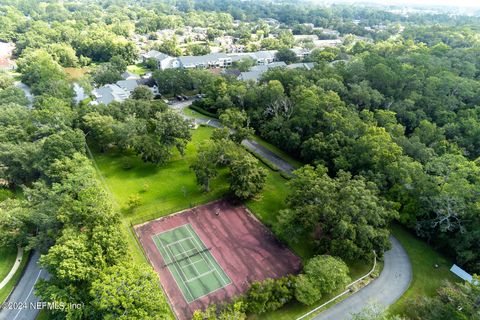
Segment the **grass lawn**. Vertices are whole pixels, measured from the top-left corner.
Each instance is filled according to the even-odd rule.
[[[128,234],[127,241],[134,260],[140,263],[148,263],[143,254],[130,225],[144,222],[220,198],[228,192],[227,172],[223,171],[212,183],[210,193],[204,193],[196,184],[194,173],[189,167],[196,155],[196,151],[199,145],[211,136],[214,128],[206,127],[200,127],[192,132],[192,141],[188,144],[185,156],[175,155],[166,165],[158,166],[143,163],[139,158],[133,155],[125,156],[112,151],[105,153],[94,152],[94,158],[106,185],[121,213],[122,221],[125,230]],[[270,228],[276,223],[276,213],[285,207],[285,199],[288,192],[287,181],[277,172],[270,170],[265,166],[268,170],[267,182],[264,190],[257,198],[246,202],[246,206],[266,225]],[[253,319],[293,319],[312,309],[298,304],[293,304],[274,312]],[[291,243],[286,243],[304,260],[313,256],[313,248],[308,242]],[[350,266],[352,280],[368,272],[371,267],[370,263],[357,263]],[[126,203],[131,195],[140,195],[142,204],[134,210],[129,210]],[[122,167],[126,157],[132,162],[132,168],[127,170]],[[317,304],[319,305],[330,298],[326,297]],[[144,190],[144,184],[148,184],[148,189]],[[273,146],[269,145],[271,149],[275,150]]]
[[[18,282],[27,263],[29,259],[29,252],[24,251],[23,256],[23,258],[19,268],[12,279],[8,282],[6,286],[1,289],[0,290],[0,303],[4,302],[12,290],[14,286]],[[15,259],[17,250],[15,249],[14,251],[14,255],[13,259]],[[0,260],[0,264],[4,261]],[[9,269],[8,269],[7,273],[11,270]],[[13,261],[12,264],[13,266]]]
[[[94,152],[95,161],[115,202],[120,210],[122,221],[129,235],[128,240],[133,257],[138,262],[146,261],[130,227],[130,223],[136,224],[154,219],[186,208],[215,200],[223,196],[228,187],[224,172],[211,184],[212,192],[205,193],[197,186],[194,173],[189,167],[196,155],[196,151],[201,142],[209,138],[212,132],[210,128],[200,127],[192,133],[192,141],[187,145],[186,154],[183,158],[177,152],[167,164],[160,166],[144,163],[135,155],[124,156],[114,152],[102,153]],[[132,195],[139,195],[141,199],[141,205],[131,211],[127,206],[127,200]],[[122,165],[126,158],[134,165],[131,169],[125,170]],[[147,183],[148,187],[146,191],[144,187]]]
[[[188,107],[184,109],[183,108],[183,113],[188,116],[194,118],[204,119],[211,120],[215,119],[216,120],[215,118],[207,116],[192,109]]]
[[[408,309],[407,301],[412,298],[413,299],[423,296],[430,296],[434,295],[437,289],[442,286],[444,280],[457,281],[461,280],[448,270],[454,263],[433,249],[432,247],[409,231],[398,225],[392,226],[392,233],[400,242],[407,252],[412,264],[413,272],[413,277],[409,288],[401,298],[393,305],[389,309],[392,314],[404,314]],[[438,264],[439,268],[435,268],[435,264]]]
[[[0,250],[0,281],[4,279],[10,271],[15,262],[16,257],[17,253],[17,249],[13,247],[1,247]]]
[[[140,64],[132,65],[127,66],[127,71],[138,75],[143,75],[149,71],[142,63],[138,63]]]
[[[68,68],[64,68],[64,71],[67,73],[69,80],[74,81],[76,81],[82,77],[88,72],[90,68],[89,67],[77,68],[70,67]]]

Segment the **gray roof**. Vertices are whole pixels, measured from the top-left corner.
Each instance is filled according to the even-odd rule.
[[[258,81],[261,77],[263,73],[264,73],[270,69],[279,67],[282,68],[287,66],[286,63],[281,61],[282,62],[275,62],[265,65],[260,65],[252,67],[250,71],[246,72],[242,72],[237,79],[245,81],[250,80]]]
[[[117,86],[125,90],[130,92],[134,90],[139,85],[137,80],[133,79],[129,80],[121,80],[116,83]]]
[[[314,68],[314,63],[295,63],[288,65],[287,68],[290,69],[300,68],[304,68],[308,70],[310,70]]]
[[[242,72],[237,79],[245,81],[251,80],[258,81],[263,73],[265,72],[263,71],[257,70],[259,71],[254,71]]]
[[[124,90],[115,84],[108,84],[92,91],[92,94],[97,98],[96,100],[98,103],[107,105],[114,101],[122,102],[129,97],[129,93]]]
[[[161,60],[171,57],[167,55],[156,50],[151,50],[144,54],[143,53],[143,57],[147,59],[152,58],[156,59],[157,60]]]
[[[127,72],[122,73],[121,76],[124,80],[136,79],[140,79],[140,77],[136,74],[126,71]]]
[[[255,59],[259,60],[270,59],[275,59],[275,56],[277,52],[277,50],[265,50],[263,51],[259,51],[250,53],[250,56]]]
[[[455,264],[451,267],[450,271],[462,279],[470,283],[472,283],[473,279],[473,276],[468,273],[459,267]]]

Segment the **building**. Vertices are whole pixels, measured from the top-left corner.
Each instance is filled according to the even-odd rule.
[[[159,69],[163,70],[167,69],[172,68],[177,68],[180,66],[177,58],[172,57],[166,54],[160,52],[156,50],[151,50],[146,53],[142,55],[142,60],[145,64],[146,61],[150,59],[154,59],[157,63],[158,70]]]
[[[312,62],[310,63],[294,63],[286,66],[287,69],[290,69],[303,68],[307,70],[312,70],[314,67],[314,63]]]
[[[103,86],[92,91],[92,95],[97,99],[90,104],[103,104],[107,105],[115,101],[118,102],[122,102],[128,98],[130,94],[116,84],[108,84]]]
[[[314,69],[314,63],[296,63],[288,65],[285,62],[281,61],[279,62],[275,62],[265,65],[260,65],[252,67],[250,71],[246,72],[242,72],[237,78],[237,80],[247,81],[251,80],[256,82],[260,80],[262,75],[269,70],[273,68],[283,68],[290,69],[303,68],[309,70]]]
[[[197,68],[223,68],[228,67],[232,65],[232,58],[224,53],[211,53],[206,55],[200,56],[184,56],[176,58],[178,61],[180,67],[188,69]]]
[[[308,56],[310,53],[312,51],[304,48],[300,48],[296,47],[298,48],[292,48],[291,51],[295,53],[296,57],[301,60],[302,60]]]
[[[287,67],[286,63],[284,62],[274,62],[269,64],[263,65],[258,65],[251,68],[250,71],[240,73],[240,74],[237,78],[238,80],[247,81],[251,80],[256,82],[259,81],[262,75],[269,70],[273,68],[282,68]]]
[[[132,79],[136,80],[140,79],[140,76],[136,74],[135,74],[127,71],[121,74],[122,79],[127,80],[132,80]]]

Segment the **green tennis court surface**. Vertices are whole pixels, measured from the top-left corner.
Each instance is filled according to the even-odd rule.
[[[209,250],[201,240],[189,223],[155,235],[152,238],[165,263],[164,268],[167,267],[173,276],[185,299],[189,303],[195,300],[221,288],[231,283],[231,281],[212,255]]]

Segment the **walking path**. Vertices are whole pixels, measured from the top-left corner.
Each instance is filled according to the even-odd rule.
[[[17,271],[21,264],[23,256],[23,248],[21,248],[19,247],[17,251],[17,256],[15,262],[10,271],[7,275],[0,283],[0,289],[1,289],[7,285],[7,284],[13,277]]]
[[[296,168],[292,165],[286,161],[270,150],[264,147],[255,141],[250,139],[246,139],[242,141],[242,145],[252,152],[259,155],[274,164],[282,171],[290,175]],[[178,111],[182,113],[185,118],[194,120],[198,124],[202,124],[210,126],[216,128],[222,128],[223,126],[220,121],[215,119],[193,118],[184,114],[182,110],[191,105],[193,101],[189,100],[187,101],[179,102],[175,102],[170,105],[171,108]]]

